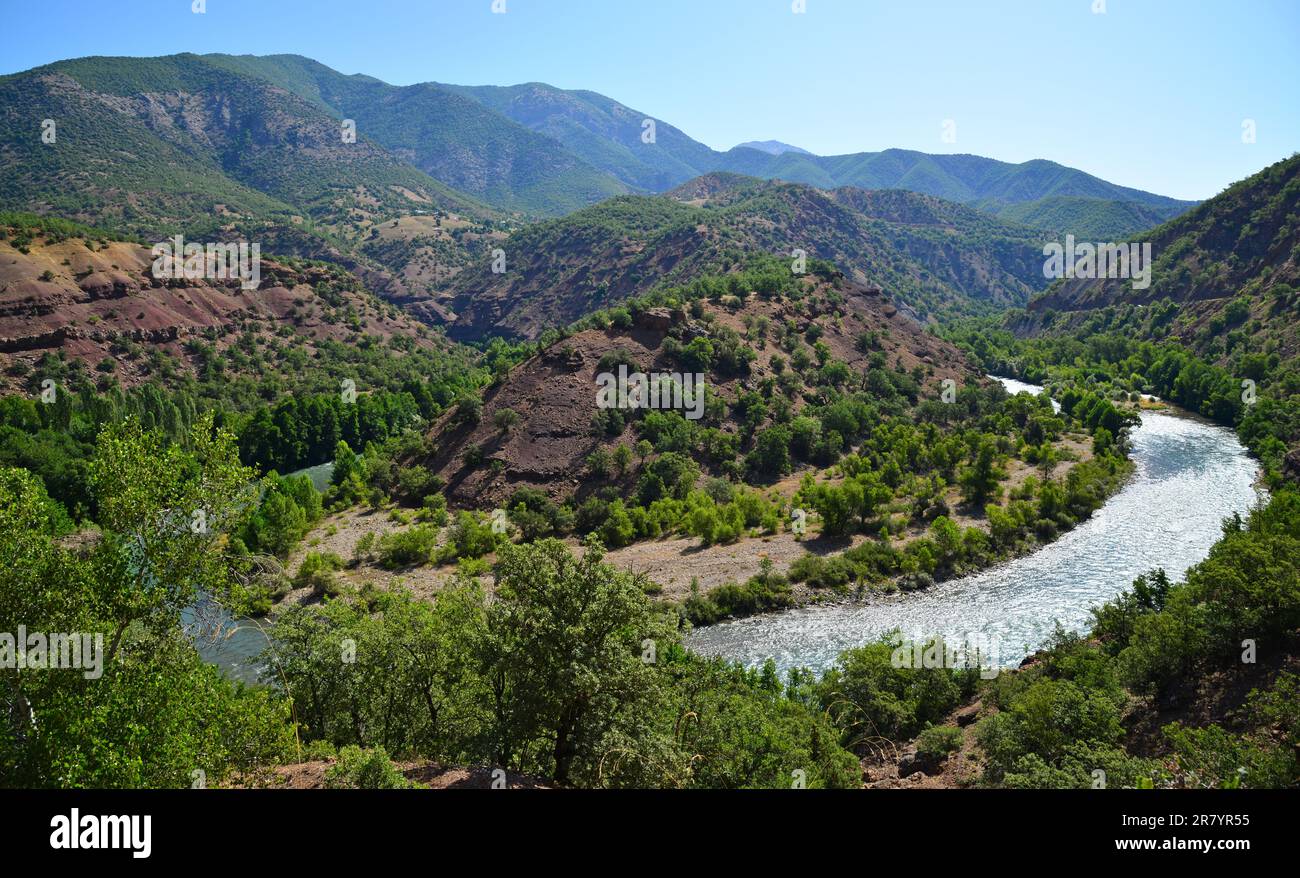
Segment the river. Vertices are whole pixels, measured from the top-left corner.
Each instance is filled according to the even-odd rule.
[[[1130,436],[1135,473],[1129,482],[1087,521],[1036,552],[967,577],[938,584],[923,592],[871,597],[859,602],[816,606],[718,624],[691,632],[686,644],[697,653],[722,656],[753,666],[772,658],[782,671],[798,665],[824,671],[844,649],[864,644],[895,628],[911,639],[940,635],[952,641],[995,644],[996,663],[1013,667],[1047,640],[1058,622],[1070,631],[1082,632],[1090,626],[1089,610],[1126,590],[1137,575],[1160,566],[1175,580],[1204,557],[1220,536],[1220,521],[1236,512],[1245,514],[1261,496],[1256,491],[1257,466],[1231,430],[1173,410],[1167,412],[1145,411]],[[1039,387],[999,378],[1012,391],[1042,392]]]
[[[1174,579],[1203,558],[1220,535],[1220,521],[1235,512],[1246,513],[1259,498],[1255,486],[1258,467],[1232,431],[1194,416],[1172,411],[1145,411],[1130,437],[1135,472],[1130,482],[1088,520],[1040,550],[971,576],[938,584],[923,592],[871,597],[859,602],[810,607],[718,624],[691,632],[686,644],[698,653],[722,656],[754,666],[771,657],[782,671],[799,665],[823,671],[843,652],[896,628],[912,639],[939,634],[950,640],[997,644],[996,661],[1012,667],[1045,642],[1058,622],[1071,631],[1084,631],[1090,623],[1089,609],[1118,595],[1141,573],[1160,566]],[[268,643],[263,622],[233,621],[211,606],[205,615],[221,630],[216,637],[199,637],[200,654],[221,666],[229,676],[251,682],[259,677],[255,659]],[[999,379],[1012,392],[1041,392],[1041,388],[1009,379]],[[313,479],[329,478],[324,468],[312,468]],[[196,623],[194,608],[187,612],[187,623]]]
[[[202,597],[194,605],[182,611],[182,624],[193,639],[202,658],[221,667],[227,677],[251,684],[260,681],[261,667],[256,660],[269,644],[268,633],[270,620],[235,619],[210,598]],[[289,473],[287,477],[307,475],[318,491],[324,491],[330,484],[334,466],[333,461]]]

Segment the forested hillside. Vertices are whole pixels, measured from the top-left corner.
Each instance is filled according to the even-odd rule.
[[[557,220],[527,226],[504,241],[505,272],[496,273],[487,259],[456,277],[448,306],[457,314],[450,331],[459,338],[477,338],[492,330],[527,337],[663,283],[683,282],[697,275],[728,271],[748,254],[764,253],[824,259],[836,263],[856,282],[883,287],[898,306],[923,319],[948,314],[984,313],[1025,302],[1041,280],[1041,241],[1034,230],[1004,224],[962,207],[907,192],[877,193],[843,190],[827,193],[805,186],[755,180],[734,175],[710,175],[688,183],[663,197],[622,197]]]

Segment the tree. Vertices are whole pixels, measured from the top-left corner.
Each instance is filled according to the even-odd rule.
[[[1005,470],[999,466],[997,447],[991,438],[982,437],[975,451],[972,464],[963,469],[958,480],[961,487],[964,500],[971,505],[982,505],[991,500],[998,500],[1001,494],[1000,481],[1007,477]]]
[[[493,416],[493,422],[496,427],[504,433],[509,433],[517,426],[520,421],[520,417],[518,413],[512,409],[508,408],[497,409]]]
[[[635,537],[635,529],[632,521],[622,501],[616,500],[609,506],[609,513],[600,530],[600,535],[604,545],[613,548],[619,548],[630,544]]]
[[[851,481],[841,485],[823,483],[816,485],[811,495],[811,504],[822,520],[822,535],[827,536],[842,536],[850,532],[856,520],[858,503],[856,495],[861,493]]]
[[[587,779],[596,776],[603,746],[616,738],[623,725],[662,690],[653,666],[642,660],[643,640],[670,642],[673,636],[663,617],[653,613],[635,577],[602,563],[600,551],[590,545],[579,559],[557,540],[543,540],[529,546],[503,546],[497,570],[496,600],[488,606],[486,631],[478,649],[492,695],[492,738],[497,764],[525,768],[525,756],[535,745],[549,744],[548,772],[561,785],[573,781],[578,768]]]
[[[615,470],[621,478],[626,472],[631,462],[633,454],[631,448],[625,444],[618,444],[615,449],[612,456],[612,463]]]
[[[285,757],[293,737],[286,703],[269,692],[239,689],[202,661],[181,627],[181,612],[201,594],[228,595],[249,568],[227,539],[256,500],[252,472],[240,466],[233,434],[214,428],[210,416],[196,423],[183,449],[131,421],[102,431],[88,471],[101,531],[82,553],[55,543],[49,508],[34,476],[19,469],[0,470],[0,630],[83,633],[102,648],[82,653],[81,668],[36,673],[0,668],[0,691],[9,708],[0,719],[0,764],[6,767],[2,783],[31,787],[190,786],[195,769],[217,782],[231,770],[252,770]]]
[[[476,396],[467,396],[458,403],[455,414],[455,422],[463,426],[472,427],[477,425],[481,421],[483,404],[480,398]]]
[[[790,431],[783,426],[775,426],[767,429],[757,435],[754,448],[747,457],[747,462],[750,468],[761,475],[770,476],[778,476],[788,473],[791,468],[790,452],[791,438]]]
[[[268,492],[254,521],[253,529],[257,536],[257,548],[284,559],[307,532],[307,519],[304,510],[295,503],[292,497],[282,490],[274,489]]]
[[[881,505],[889,501],[893,495],[893,491],[884,483],[875,471],[867,471],[857,475],[853,478],[861,492],[856,496],[857,504],[856,512],[864,525],[877,516]]]
[[[608,479],[613,463],[609,450],[602,447],[598,447],[588,455],[586,461],[588,469],[594,477],[601,479]]]
[[[962,552],[962,534],[960,529],[948,516],[938,516],[931,525],[929,534],[938,549],[940,565],[946,569],[950,569],[960,560]]]
[[[334,464],[331,476],[331,484],[335,486],[344,486],[355,478],[364,483],[364,468],[361,460],[352,450],[346,441],[340,440],[336,445],[334,451]]]

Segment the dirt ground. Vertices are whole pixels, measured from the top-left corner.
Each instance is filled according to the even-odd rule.
[[[308,552],[334,553],[346,562],[352,559],[357,545],[366,534],[373,533],[378,536],[407,529],[412,525],[404,525],[392,520],[388,509],[375,511],[369,509],[353,508],[325,517],[291,555],[284,568],[290,577],[295,575]],[[391,572],[369,562],[341,570],[338,575],[350,586],[360,589],[368,585],[383,590],[404,588],[418,597],[429,599],[448,584],[455,577],[456,569],[454,565],[414,567]],[[300,604],[311,600],[310,589],[295,589],[284,599],[283,604]],[[445,533],[440,536],[440,543],[445,537]]]
[[[485,767],[448,767],[429,762],[396,762],[396,766],[407,779],[427,789],[492,789],[494,784],[504,780],[507,789],[548,789],[546,785],[534,778],[514,772],[506,772],[503,777],[495,774],[496,770]],[[277,766],[270,775],[248,785],[262,788],[304,790],[325,788],[325,776],[334,761],[318,760]]]
[[[865,534],[843,539],[797,539],[793,533],[784,533],[744,538],[731,544],[702,547],[698,538],[677,536],[639,543],[607,552],[605,560],[617,568],[643,575],[661,587],[659,599],[677,602],[688,598],[693,579],[706,591],[728,582],[743,582],[760,572],[764,559],[771,561],[775,572],[785,574],[796,560],[809,552],[825,556],[838,554],[869,539]],[[327,516],[289,558],[285,571],[292,577],[308,552],[332,552],[347,561],[352,558],[358,542],[369,532],[381,536],[411,527],[390,518],[390,510],[353,509]],[[427,600],[447,586],[455,577],[456,565],[426,566],[389,571],[369,562],[340,571],[339,576],[352,588],[404,589]],[[1076,459],[1059,461],[1051,475],[1062,479],[1071,467],[1091,458],[1091,444],[1086,436],[1065,436],[1058,447]],[[987,527],[987,521],[961,511],[958,488],[952,487],[946,495],[952,518],[959,527]],[[1007,490],[1018,487],[1030,476],[1042,476],[1033,466],[1017,459],[1008,463]],[[797,604],[826,598],[826,594],[794,584],[791,592]],[[791,476],[773,487],[787,499],[797,491],[801,478]],[[911,528],[895,539],[898,546],[925,535],[924,528]],[[296,604],[311,600],[310,590],[302,589],[291,592],[283,603]],[[580,550],[580,541],[572,538],[567,541],[575,551]],[[492,577],[483,577],[481,581],[490,590]]]

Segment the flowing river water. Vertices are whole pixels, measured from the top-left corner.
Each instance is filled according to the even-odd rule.
[[[259,682],[261,675],[261,667],[257,660],[269,644],[270,620],[234,619],[217,603],[203,596],[197,603],[182,612],[182,623],[193,639],[202,658],[220,667],[228,677],[249,683]],[[317,489],[322,492],[329,486],[334,466],[333,461],[292,472],[288,476],[307,475]]]
[[[938,634],[953,642],[996,643],[993,661],[1012,667],[1045,642],[1058,622],[1070,631],[1087,629],[1090,608],[1117,596],[1141,573],[1160,566],[1174,579],[1203,558],[1220,535],[1220,520],[1236,512],[1245,514],[1260,497],[1256,489],[1257,466],[1231,431],[1194,416],[1172,411],[1145,411],[1131,434],[1131,456],[1136,468],[1131,481],[1088,520],[1040,550],[974,575],[936,585],[923,592],[871,597],[859,602],[810,607],[719,624],[691,632],[686,645],[698,652],[758,665],[771,658],[782,671],[799,665],[823,671],[846,649],[863,644],[895,628],[913,640]],[[258,678],[257,656],[268,645],[269,622],[234,621],[214,606],[187,610],[187,622],[196,628],[217,629],[216,636],[197,637],[201,654],[233,677],[251,682]],[[999,379],[1012,392],[1042,392],[1040,388],[1009,379]],[[329,479],[325,468],[312,468],[313,479]]]
[[[831,666],[840,653],[895,629],[911,640],[939,635],[954,643],[994,644],[994,662],[1012,667],[1043,644],[1058,624],[1078,633],[1090,627],[1089,610],[1126,590],[1137,575],[1160,566],[1175,580],[1206,555],[1221,534],[1220,522],[1235,512],[1245,514],[1261,496],[1256,490],[1257,466],[1232,431],[1186,413],[1143,411],[1140,424],[1131,431],[1131,457],[1137,469],[1129,482],[1087,521],[1034,553],[963,578],[940,583],[923,592],[874,596],[858,602],[809,607],[723,623],[693,631],[686,642],[694,651],[756,665],[772,659],[781,671],[802,665],[819,671]],[[1041,392],[1041,388],[999,378],[1011,392]]]

